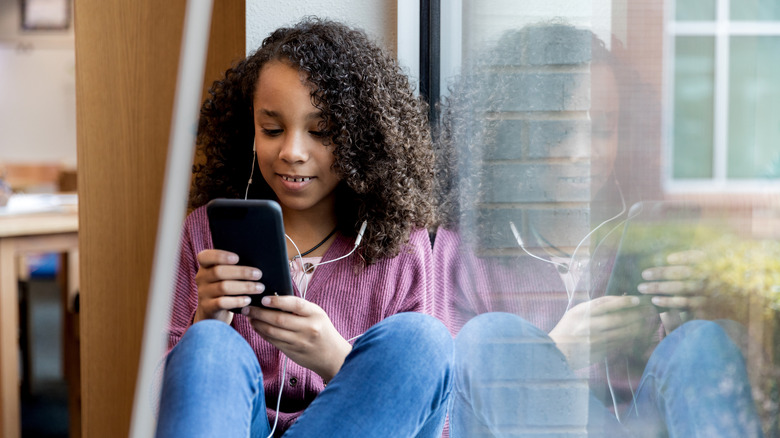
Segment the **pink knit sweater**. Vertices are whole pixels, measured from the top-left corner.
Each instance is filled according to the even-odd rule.
[[[517,314],[541,329],[548,332],[557,324],[566,310],[568,299],[563,282],[554,266],[528,256],[516,258],[498,257],[477,257],[468,245],[462,244],[459,233],[441,227],[437,232],[433,253],[436,276],[437,297],[435,314],[455,336],[469,319],[480,314],[492,312],[505,312]]]
[[[410,241],[397,257],[383,260],[368,267],[356,274],[353,268],[356,255],[317,267],[308,287],[307,300],[317,304],[328,314],[335,327],[346,340],[361,334],[375,324],[393,314],[410,311],[433,314],[432,280],[432,259],[430,242],[425,229],[412,232]],[[317,374],[288,360],[285,382],[280,382],[284,355],[254,332],[246,317],[235,314],[232,325],[248,342],[255,352],[262,368],[269,418],[273,421],[280,384],[284,384],[277,431],[282,432],[288,428],[323,388],[323,382]],[[173,348],[192,323],[197,304],[197,292],[195,277],[198,267],[196,257],[199,252],[212,247],[205,207],[199,207],[186,218],[181,241],[179,267],[169,330],[169,348]],[[338,235],[321,261],[331,260],[349,252],[355,243],[353,239]]]

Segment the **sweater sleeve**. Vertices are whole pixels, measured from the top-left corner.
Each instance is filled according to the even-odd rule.
[[[461,253],[461,243],[457,232],[443,228],[438,230],[433,250],[434,274],[435,311],[434,316],[441,320],[454,336],[467,321],[476,315],[483,306],[473,301],[480,298],[480,295],[475,293],[467,294],[463,291],[474,291],[476,287],[475,283],[476,273],[468,267]]]
[[[431,244],[426,230],[422,229],[413,232],[408,245],[397,258],[398,262],[397,266],[399,281],[397,285],[396,295],[398,299],[395,313],[408,312],[416,312],[433,315],[434,309],[433,270]]]
[[[195,276],[198,270],[197,253],[210,246],[210,240],[205,222],[205,210],[197,209],[190,214],[185,221],[180,241],[179,258],[173,300],[171,306],[171,315],[168,333],[168,350],[172,349],[178,342],[192,323],[197,306],[198,296]]]

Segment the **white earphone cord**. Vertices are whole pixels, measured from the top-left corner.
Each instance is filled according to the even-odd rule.
[[[253,144],[253,152],[252,165],[251,169],[250,174],[245,192],[245,195],[244,200],[248,199],[248,193],[251,183],[252,185],[253,179],[253,175],[255,166],[256,156],[256,150]]]
[[[267,438],[272,438],[278,423],[281,399],[283,391],[287,365],[289,358],[282,353],[284,357],[282,371],[281,382],[276,404],[274,421],[270,433]],[[344,255],[328,261],[319,263],[314,265],[313,268],[326,264],[335,262],[343,259],[353,254],[361,242],[367,226],[367,221],[363,221],[361,227],[355,240],[355,243],[351,251]],[[297,253],[297,260],[300,262],[302,258],[301,252],[297,245],[289,235],[285,234],[286,237],[294,247]],[[301,281],[306,280],[302,291],[301,292],[301,298],[305,299],[309,283],[308,279],[305,274],[301,280]],[[349,339],[348,342],[349,342],[361,336],[362,334]],[[251,175],[250,177],[250,185],[251,183]],[[299,284],[299,290],[301,289]]]
[[[574,269],[574,263],[576,254],[585,241],[594,233],[599,229],[608,223],[620,218],[626,211],[627,207],[623,193],[619,182],[615,179],[622,206],[621,211],[613,217],[606,220],[587,233],[584,237],[577,245],[570,258],[568,268],[566,265],[542,258],[528,251],[525,247],[521,235],[512,221],[509,222],[511,230],[520,248],[528,255],[542,261],[565,269],[570,272]],[[568,286],[565,281],[564,286],[566,290],[568,299],[567,312],[572,305],[574,297],[574,291],[569,290]],[[607,236],[625,222],[625,220],[619,223],[611,230],[607,234]]]
[[[611,218],[606,220],[586,234],[584,238],[579,242],[571,256],[568,268],[563,264],[548,260],[531,253],[525,247],[521,236],[514,223],[510,220],[509,225],[518,244],[523,251],[530,256],[547,263],[560,267],[565,267],[569,273],[574,266],[575,255],[585,241],[594,233],[603,226],[621,217],[626,212],[627,207],[623,193],[619,182],[616,177],[615,179],[622,206],[621,212]],[[604,358],[606,378],[610,395],[612,399],[615,412],[618,422],[622,422],[620,416],[614,391],[609,374],[609,369],[608,358]],[[568,301],[566,312],[570,309],[574,298],[574,291],[570,291],[566,282],[564,280],[564,286],[566,290]],[[630,383],[630,376],[627,361],[626,363],[627,374],[629,378],[629,386],[635,406],[636,402],[635,395]],[[619,223],[608,232],[604,237],[605,238],[621,225],[632,217],[628,217]]]

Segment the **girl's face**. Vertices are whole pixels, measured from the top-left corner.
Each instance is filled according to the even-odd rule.
[[[601,64],[592,64],[591,69],[591,105],[589,113],[591,120],[591,175],[594,192],[601,188],[613,171],[618,151],[618,125],[620,113],[620,103],[616,79],[611,68]]]
[[[296,211],[335,215],[335,189],[340,180],[332,168],[334,161],[333,146],[324,147],[322,134],[322,113],[312,105],[309,88],[305,85],[298,70],[280,61],[270,61],[260,72],[253,101],[255,132],[255,144],[259,168],[265,180],[274,192],[286,214]]]

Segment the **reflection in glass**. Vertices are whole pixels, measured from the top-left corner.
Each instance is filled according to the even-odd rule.
[[[495,43],[471,58],[443,106],[443,120],[436,139],[441,224],[434,238],[434,261],[437,274],[437,314],[456,336],[456,391],[450,416],[451,436],[526,436],[554,432],[574,436],[762,436],[762,428],[755,400],[772,401],[758,370],[748,370],[745,362],[766,364],[765,349],[748,336],[750,319],[728,312],[748,300],[742,293],[718,296],[706,286],[723,262],[710,244],[728,245],[729,239],[747,243],[752,237],[721,223],[721,217],[743,218],[735,212],[668,201],[658,186],[659,100],[656,88],[644,83],[628,61],[630,53],[613,38],[610,49],[591,32],[557,21],[505,31]],[[711,176],[712,163],[714,39],[679,37],[676,57],[675,112],[680,128],[675,144],[683,177]],[[761,408],[762,419],[772,418],[773,410]]]
[[[780,3],[775,0],[730,0],[730,16],[731,20],[740,21],[759,21],[780,20]]]
[[[695,178],[709,178],[713,176],[712,165],[713,161],[714,74],[715,65],[714,52],[714,37],[677,37],[675,42],[674,77],[673,177],[678,179]]]
[[[728,178],[780,178],[780,148],[777,143],[780,136],[780,59],[780,37],[772,37],[741,36],[731,38],[730,45],[731,50],[729,78],[729,131]]]
[[[674,2],[675,10],[675,18],[679,21],[711,21],[715,19],[716,13],[716,0],[677,0]],[[742,0],[733,0],[737,2]]]

